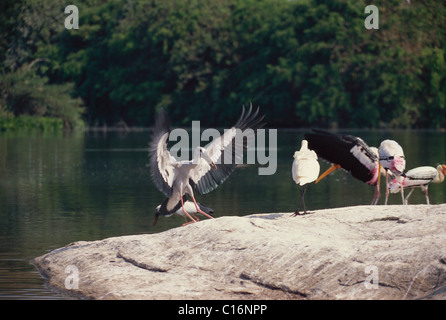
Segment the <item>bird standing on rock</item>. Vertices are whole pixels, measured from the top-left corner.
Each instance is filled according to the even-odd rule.
[[[440,183],[444,181],[446,174],[446,165],[438,165],[437,168],[426,166],[418,167],[410,170],[395,178],[389,182],[389,186],[390,192],[395,193],[401,189],[408,188],[413,188],[409,193],[404,200],[405,204],[408,204],[408,200],[413,191],[416,187],[420,187],[425,194],[427,204],[430,204],[428,190],[429,183]]]
[[[294,159],[292,167],[292,176],[296,184],[300,185],[301,193],[301,198],[297,209],[294,214],[294,216],[300,214],[300,207],[303,203],[304,213],[302,214],[307,214],[304,197],[306,190],[308,184],[316,180],[319,174],[320,168],[317,155],[314,151],[308,149],[308,140],[302,140],[301,145],[301,150],[294,152]]]
[[[380,164],[386,171],[386,192],[385,205],[387,204],[389,195],[389,188],[388,186],[389,180],[388,175],[390,170],[393,174],[398,177],[403,173],[405,169],[406,163],[403,149],[396,141],[392,140],[385,140],[381,142],[378,150],[379,154],[379,158]],[[403,188],[401,188],[401,193],[403,204],[405,203],[404,194]]]
[[[237,166],[236,157],[243,157],[242,153],[247,150],[247,143],[243,138],[243,131],[247,129],[256,129],[262,126],[263,117],[257,117],[259,109],[252,113],[252,104],[247,113],[243,107],[241,115],[237,123],[218,138],[214,139],[204,147],[197,147],[194,151],[194,159],[178,161],[174,158],[167,149],[167,142],[169,135],[169,122],[166,114],[163,110],[158,114],[149,148],[151,177],[157,188],[170,199],[168,211],[181,201],[181,209],[185,216],[190,219],[192,223],[196,221],[186,209],[184,205],[183,195],[188,193],[192,199],[197,212],[209,218],[214,218],[201,209],[196,200],[194,194],[205,194],[214,190],[225,181]],[[224,158],[232,155],[230,159]]]
[[[319,157],[331,163],[333,165],[322,173],[316,181],[317,183],[332,172],[341,168],[348,172],[357,179],[362,181],[367,184],[375,187],[375,192],[372,201],[372,205],[377,204],[380,194],[379,175],[383,173],[379,167],[378,149],[367,145],[361,138],[347,134],[337,134],[321,130],[313,129],[313,132],[305,134],[306,141],[308,140],[310,149],[314,150]]]

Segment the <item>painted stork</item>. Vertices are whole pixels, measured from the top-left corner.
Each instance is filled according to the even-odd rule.
[[[425,166],[419,167],[412,169],[401,175],[396,177],[391,181],[389,183],[389,188],[391,193],[396,193],[400,191],[400,189],[410,188],[412,189],[409,193],[404,200],[406,205],[410,196],[416,187],[420,187],[425,194],[427,204],[430,204],[428,192],[428,187],[430,183],[440,183],[444,181],[446,174],[446,165],[438,165],[437,167]]]
[[[320,167],[318,160],[317,154],[313,151],[308,148],[308,140],[302,140],[301,145],[301,150],[294,152],[294,159],[292,167],[292,176],[296,184],[300,185],[301,193],[301,198],[297,209],[294,214],[294,216],[300,214],[300,205],[303,204],[304,212],[303,214],[307,214],[304,197],[306,189],[308,184],[315,181],[319,175]]]
[[[161,215],[166,217],[170,217],[174,214],[182,216],[187,220],[185,224],[193,222],[188,222],[185,214],[182,209],[181,201],[179,201],[175,204],[172,200],[172,198],[167,198],[164,202],[156,207],[155,217],[153,225],[156,225],[159,216]],[[187,213],[191,216],[197,221],[199,220],[195,214],[198,213],[194,203],[191,201],[187,200],[185,196],[183,196],[183,206]],[[201,211],[205,212],[206,214],[211,215],[214,211],[214,210],[203,205],[197,202],[197,204]]]
[[[246,151],[247,145],[243,137],[243,131],[250,128],[254,130],[263,126],[261,122],[264,117],[257,117],[259,109],[252,113],[252,103],[247,114],[244,107],[237,123],[218,138],[214,139],[204,147],[197,147],[194,151],[194,156],[192,160],[177,161],[167,149],[167,142],[169,134],[169,122],[164,109],[158,114],[149,148],[151,177],[157,188],[169,198],[170,208],[181,201],[182,212],[193,222],[197,222],[188,212],[184,205],[183,196],[187,193],[191,196],[197,212],[211,219],[213,217],[200,209],[194,197],[194,193],[202,195],[212,191],[224,182],[235,169],[237,165],[235,159],[240,156],[236,151]],[[223,158],[229,155],[233,157],[229,160]]]
[[[378,152],[377,148],[369,147],[361,138],[346,134],[336,134],[321,130],[313,129],[313,132],[305,134],[305,139],[308,140],[309,148],[315,151],[319,157],[331,163],[333,165],[316,179],[316,183],[337,169],[341,168],[352,174],[352,176],[372,186],[375,186],[375,192],[372,201],[373,206],[377,203],[380,195],[379,176],[380,171],[379,164]]]
[[[387,204],[389,195],[389,189],[388,185],[389,181],[388,175],[390,170],[394,175],[399,176],[404,172],[406,164],[404,153],[402,148],[396,141],[392,140],[385,140],[381,142],[378,150],[379,154],[379,160],[380,164],[386,171],[386,192],[385,205]],[[403,204],[405,203],[404,196],[404,192],[402,187],[401,189],[401,193]]]

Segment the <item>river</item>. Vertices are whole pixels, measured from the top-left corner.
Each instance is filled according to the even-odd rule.
[[[30,261],[34,258],[71,242],[99,240],[109,237],[158,232],[180,226],[185,220],[181,217],[160,218],[156,226],[152,226],[155,207],[165,199],[151,181],[148,165],[149,160],[147,149],[151,131],[142,130],[129,132],[109,131],[94,131],[63,133],[1,133],[0,141],[0,299],[59,299],[63,297],[45,287],[43,280]],[[215,210],[215,217],[231,215],[241,216],[256,213],[281,212],[292,212],[296,209],[300,193],[291,176],[291,167],[294,152],[300,148],[300,142],[306,130],[278,130],[277,146],[277,168],[275,174],[266,176],[258,175],[258,165],[240,166],[219,188],[208,194],[196,197],[198,201]],[[424,165],[435,166],[440,163],[446,164],[446,133],[438,131],[413,131],[351,130],[346,132],[362,137],[370,146],[378,146],[381,141],[388,138],[396,140],[403,146],[407,161],[407,169]],[[307,210],[313,210],[335,207],[370,204],[375,189],[339,170],[316,185],[312,184],[307,188],[306,198]],[[431,204],[446,202],[446,183],[430,186]],[[425,203],[424,194],[417,189],[410,198],[411,203]],[[398,195],[391,195],[389,204],[401,204],[401,199]],[[321,161],[321,171],[328,168],[328,164]]]

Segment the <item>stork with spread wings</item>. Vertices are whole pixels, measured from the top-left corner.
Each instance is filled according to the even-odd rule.
[[[165,203],[165,211],[170,213],[181,200],[182,210],[186,217],[190,219],[189,223],[197,221],[184,209],[183,197],[186,193],[190,195],[199,214],[212,218],[211,216],[201,210],[195,199],[194,194],[202,195],[211,192],[224,182],[235,169],[238,163],[236,160],[240,155],[237,150],[247,151],[247,144],[242,136],[244,130],[261,128],[263,125],[262,121],[264,117],[258,117],[259,108],[254,113],[251,106],[246,114],[244,106],[238,122],[218,138],[214,139],[204,147],[197,147],[194,151],[192,160],[179,161],[173,157],[167,149],[167,142],[170,131],[168,117],[164,110],[160,111],[157,117],[149,148],[151,177],[158,189],[166,195],[168,199]],[[224,158],[231,154],[231,159]]]

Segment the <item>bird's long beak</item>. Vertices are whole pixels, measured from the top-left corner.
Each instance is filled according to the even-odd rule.
[[[159,215],[159,213],[156,213],[155,216],[153,223],[153,226],[156,225]]]
[[[444,175],[446,176],[446,165],[442,165],[442,170]]]
[[[318,179],[317,179],[315,183],[317,184],[318,182],[331,173],[335,171],[341,167],[339,164],[334,164],[329,168],[324,172],[324,173],[320,175]]]

